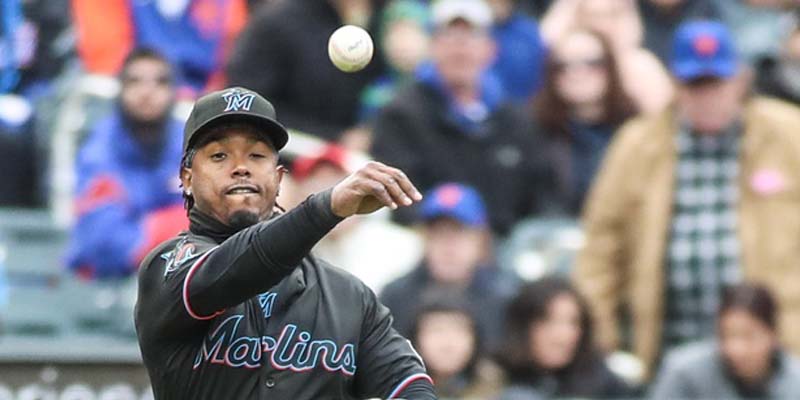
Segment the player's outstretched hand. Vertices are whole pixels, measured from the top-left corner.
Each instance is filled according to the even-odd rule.
[[[357,214],[366,214],[371,213],[385,206],[394,209],[403,206],[409,206],[422,199],[422,196],[405,174],[401,170],[387,166],[379,162],[372,161],[340,182],[333,188],[331,206],[333,213],[340,217],[347,217]]]

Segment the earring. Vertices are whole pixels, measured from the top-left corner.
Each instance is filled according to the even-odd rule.
[[[192,193],[191,189],[187,189],[186,191],[185,189],[185,195],[187,196],[191,196],[192,194]]]

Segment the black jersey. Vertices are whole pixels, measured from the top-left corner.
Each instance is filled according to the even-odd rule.
[[[135,320],[142,354],[157,399],[352,399],[404,397],[418,399],[435,399],[432,384],[419,357],[409,342],[392,329],[392,318],[387,308],[378,302],[373,292],[355,277],[308,255],[310,248],[340,220],[330,210],[330,191],[311,198],[287,214],[252,226],[230,236],[214,232],[215,221],[193,211],[190,231],[161,245],[147,256],[141,265]]]

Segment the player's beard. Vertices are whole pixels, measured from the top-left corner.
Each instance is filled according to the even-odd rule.
[[[244,210],[240,210],[235,212],[229,217],[228,222],[229,226],[237,231],[239,231],[255,224],[259,222],[259,216],[255,213],[248,211]]]

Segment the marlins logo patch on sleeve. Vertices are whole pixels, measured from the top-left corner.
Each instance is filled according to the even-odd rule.
[[[185,239],[180,241],[172,251],[163,254],[161,258],[166,261],[165,270],[165,276],[178,269],[188,261],[202,254],[203,253],[198,253],[195,244],[189,242]]]

